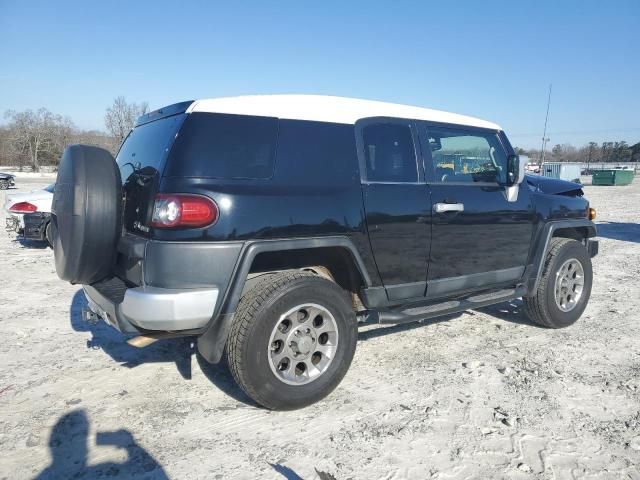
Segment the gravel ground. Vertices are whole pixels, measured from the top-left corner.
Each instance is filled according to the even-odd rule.
[[[79,316],[85,301],[79,288],[57,280],[51,249],[16,241],[12,235],[0,234],[1,297],[0,302],[0,478],[133,478],[212,479],[225,478],[310,479],[413,478],[456,479],[479,478],[640,479],[640,230],[640,179],[628,187],[586,187],[587,196],[599,211],[600,253],[594,260],[595,279],[591,302],[579,323],[559,332],[530,325],[517,301],[409,326],[363,328],[355,360],[344,381],[328,399],[299,412],[277,413],[255,407],[235,386],[225,367],[207,365],[197,357],[189,340],[165,340],[140,351],[127,345],[120,334],[103,324],[86,324]],[[21,192],[43,186],[49,178],[18,179]]]

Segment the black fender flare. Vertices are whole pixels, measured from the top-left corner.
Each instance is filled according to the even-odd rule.
[[[530,267],[531,265],[531,273],[528,278],[527,287],[527,292],[535,292],[543,269],[545,257],[550,242],[556,231],[569,228],[578,228],[585,229],[587,234],[584,240],[597,236],[597,227],[591,220],[585,219],[564,219],[562,220],[552,220],[544,223],[540,230],[532,247]]]
[[[329,237],[321,237],[279,240],[266,240],[245,242],[224,295],[211,320],[202,334],[198,338],[198,351],[209,363],[218,363],[222,356],[234,314],[243,292],[246,280],[255,257],[260,253],[293,250],[333,247],[343,248],[349,252],[367,288],[372,285],[371,279],[363,261],[355,245],[349,238],[341,236],[331,236]]]

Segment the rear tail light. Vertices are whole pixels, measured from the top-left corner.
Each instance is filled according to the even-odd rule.
[[[9,211],[13,213],[22,213],[20,214],[36,212],[38,210],[37,206],[31,203],[27,202],[18,202],[9,207]]]
[[[209,198],[204,196],[183,194],[158,194],[155,198],[151,225],[156,228],[204,227],[212,224],[217,221],[219,213],[218,208],[214,201]]]

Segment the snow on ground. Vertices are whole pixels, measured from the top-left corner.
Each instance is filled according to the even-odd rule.
[[[197,357],[189,340],[166,340],[141,350],[128,346],[120,334],[102,323],[91,325],[80,320],[85,300],[79,288],[57,280],[51,249],[16,241],[12,234],[0,234],[0,447],[0,479],[65,478],[316,479],[322,471],[338,479],[396,479],[539,478],[640,479],[640,181],[628,187],[586,187],[586,193],[599,213],[601,252],[594,260],[595,281],[591,301],[580,322],[559,332],[530,325],[517,301],[408,326],[363,328],[355,359],[344,381],[328,399],[299,412],[270,412],[254,406],[234,384],[225,367],[208,365]],[[42,186],[25,178],[17,185],[22,192]]]

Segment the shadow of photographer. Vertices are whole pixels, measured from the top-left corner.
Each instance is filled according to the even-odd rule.
[[[34,478],[38,480],[69,479],[92,479],[108,476],[119,478],[146,478],[156,480],[169,479],[159,463],[135,441],[132,434],[128,430],[122,429],[111,432],[97,432],[96,437],[96,445],[111,446],[124,449],[128,458],[122,462],[109,461],[92,465],[88,464],[89,423],[86,411],[79,409],[66,414],[60,418],[53,428],[50,436],[49,443],[52,459],[52,463]]]

